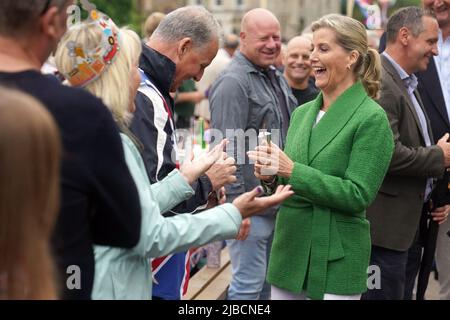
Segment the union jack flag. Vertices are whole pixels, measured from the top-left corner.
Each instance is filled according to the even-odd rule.
[[[195,248],[186,252],[182,252],[158,258],[152,260],[153,283],[153,296],[165,300],[180,300],[187,292],[190,277],[191,265],[191,257],[197,255],[203,249],[199,248]]]

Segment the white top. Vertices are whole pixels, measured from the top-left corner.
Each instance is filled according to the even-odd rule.
[[[321,110],[320,109],[315,122],[315,126],[317,125],[326,113],[327,112],[325,112]]]

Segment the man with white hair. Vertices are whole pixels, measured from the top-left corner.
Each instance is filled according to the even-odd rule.
[[[197,6],[188,6],[177,9],[166,16],[143,47],[143,52],[139,64],[141,71],[141,85],[135,101],[136,109],[131,127],[132,132],[137,136],[144,145],[143,156],[149,180],[153,183],[161,180],[169,174],[177,165],[176,139],[174,117],[174,101],[170,94],[176,91],[185,80],[192,79],[199,81],[202,77],[205,69],[217,54],[221,29],[217,20],[205,8]],[[166,257],[162,257],[153,261],[154,276],[157,283],[153,289],[153,299],[178,300],[186,292],[189,275],[189,254],[183,252]],[[184,213],[193,213],[205,208],[208,203],[214,200],[215,192],[227,184],[235,181],[234,173],[236,169],[234,165],[234,160],[230,158],[221,164],[216,164],[192,186],[195,191],[195,196],[163,215],[168,216]]]

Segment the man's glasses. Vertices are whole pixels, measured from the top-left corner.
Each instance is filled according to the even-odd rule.
[[[41,16],[45,14],[49,8],[52,0],[47,0],[45,5],[40,15],[41,15]]]

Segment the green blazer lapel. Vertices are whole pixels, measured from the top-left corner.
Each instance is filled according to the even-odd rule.
[[[309,166],[315,158],[339,133],[346,125],[356,111],[362,104],[367,97],[366,92],[361,82],[357,82],[343,93],[330,107],[319,123],[313,129],[311,133],[309,156]]]
[[[295,157],[294,161],[307,165],[309,162],[309,149],[311,132],[316,119],[317,115],[322,104],[322,94],[321,92],[308,109],[305,114],[305,116],[300,119],[299,123],[294,125],[293,127],[291,122],[291,127],[294,131],[291,138],[288,133],[288,139],[291,139],[297,143],[287,143],[287,145],[294,146],[292,152],[287,152]]]

